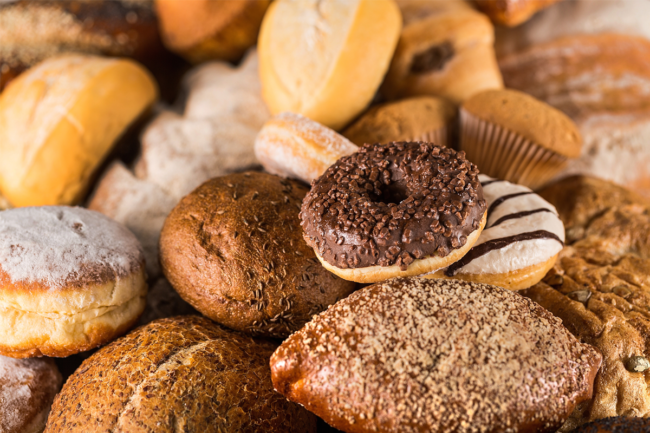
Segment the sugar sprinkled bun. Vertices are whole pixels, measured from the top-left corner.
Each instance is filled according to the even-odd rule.
[[[49,356],[66,356],[95,347],[109,341],[125,331],[135,322],[145,307],[146,285],[143,252],[134,235],[121,225],[96,212],[80,208],[62,207],[33,207],[8,210],[0,213],[0,337],[0,354],[14,357]]]
[[[56,394],[61,389],[62,377],[53,361],[45,359],[36,359],[18,360],[0,356],[0,433],[40,433],[44,428],[50,408]]]
[[[563,326],[561,321],[535,303],[507,290],[488,285],[449,280],[427,280],[416,278],[397,278],[361,289],[319,315],[299,331],[284,341],[271,358],[272,377],[275,388],[291,400],[300,403],[333,426],[347,432],[366,433],[521,432],[554,432],[569,415],[577,404],[590,398],[594,379],[602,358],[593,347],[580,342]]]

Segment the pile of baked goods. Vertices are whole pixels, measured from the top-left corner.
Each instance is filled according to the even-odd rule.
[[[650,199],[648,129],[650,31],[643,24],[650,9],[642,2],[571,0],[114,0],[28,1],[0,0],[0,432],[334,432],[366,433],[469,432],[650,432]]]

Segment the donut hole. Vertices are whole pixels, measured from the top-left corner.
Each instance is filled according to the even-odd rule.
[[[393,182],[384,187],[380,195],[376,199],[376,201],[381,202],[387,205],[392,203],[393,204],[399,204],[405,200],[410,196],[409,190],[404,182]]]

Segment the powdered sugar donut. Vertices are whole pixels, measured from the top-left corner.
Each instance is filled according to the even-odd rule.
[[[144,256],[140,245],[133,234],[123,226],[97,212],[79,208],[53,206],[11,209],[0,213],[0,354],[17,358],[40,356],[68,356],[106,343],[126,331],[135,323],[145,306],[147,289]]]
[[[309,184],[322,174],[341,157],[352,154],[358,150],[357,146],[335,131],[301,115],[288,112],[284,112],[274,117],[266,123],[257,136],[255,142],[255,155],[267,171],[272,174],[301,180]]]
[[[43,431],[53,401],[62,384],[62,377],[53,361],[48,359],[33,359],[19,360],[0,356],[0,433],[38,433]]]
[[[467,254],[458,261],[446,268],[424,276],[428,278],[453,278],[496,285],[512,290],[518,290],[530,287],[539,282],[554,264],[558,255],[564,244],[565,236],[564,226],[553,206],[528,188],[481,174],[479,176],[488,208],[487,223],[477,242]]]

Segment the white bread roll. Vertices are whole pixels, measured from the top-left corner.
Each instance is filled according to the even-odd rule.
[[[263,21],[259,41],[260,68],[263,96],[273,115],[286,111],[301,114],[334,129],[341,129],[364,109],[371,101],[388,67],[399,36],[401,25],[400,11],[393,0],[302,0],[294,1],[278,0],[271,5]]]
[[[61,55],[44,61],[13,80],[0,96],[0,191],[16,207],[76,203],[81,199],[95,170],[110,151],[117,139],[127,128],[156,99],[157,89],[153,78],[143,67],[130,60],[105,58],[83,55]]]

